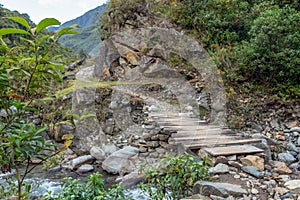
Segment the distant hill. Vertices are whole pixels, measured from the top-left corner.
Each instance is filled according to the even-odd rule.
[[[78,53],[82,51],[87,54],[92,55],[94,55],[98,53],[98,48],[101,41],[100,37],[99,22],[100,17],[102,14],[104,10],[105,5],[101,5],[87,12],[83,15],[78,17],[77,18],[64,23],[59,27],[52,27],[49,30],[53,31],[62,28],[75,24],[77,24],[81,27],[78,30],[77,28],[78,34],[74,35],[67,35],[60,39],[60,43],[65,47],[72,48],[74,53]]]

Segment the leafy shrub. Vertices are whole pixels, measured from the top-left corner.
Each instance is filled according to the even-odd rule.
[[[179,199],[187,196],[191,194],[193,185],[197,181],[209,178],[208,177],[209,161],[208,157],[200,161],[195,161],[195,158],[191,155],[187,153],[183,153],[185,154],[174,156],[176,157],[167,156],[158,164],[153,165],[147,169],[146,165],[141,167],[141,171],[145,176],[148,182],[145,185],[144,183],[140,185],[141,189],[153,199]],[[165,166],[164,171],[159,168],[159,165]]]
[[[24,192],[22,187],[26,176],[32,171],[35,166],[30,166],[32,159],[39,159],[41,162],[52,156],[47,151],[52,152],[52,145],[46,141],[44,137],[39,135],[47,129],[46,127],[36,127],[34,124],[27,121],[30,111],[36,111],[31,105],[34,100],[49,94],[48,92],[51,88],[51,83],[61,80],[60,70],[63,70],[63,65],[52,62],[57,58],[51,55],[51,44],[54,44],[58,38],[65,34],[75,33],[71,27],[63,29],[55,35],[45,35],[40,33],[49,26],[60,24],[55,18],[47,18],[41,21],[36,27],[32,28],[25,19],[17,17],[7,17],[11,20],[22,25],[23,29],[15,28],[4,28],[0,29],[0,81],[1,88],[0,93],[0,150],[1,154],[0,159],[0,168],[2,172],[10,172],[13,167],[16,171],[17,187],[17,194],[12,194],[12,197],[16,195],[17,199],[25,199],[28,191]],[[20,39],[27,45],[20,45],[9,47],[1,37],[12,34],[17,34]],[[20,170],[22,166],[26,166],[24,173]],[[22,37],[24,34],[26,38]]]
[[[236,49],[240,64],[242,68],[243,76],[255,81],[255,82],[262,83],[266,82],[273,85],[279,85],[284,84],[286,85],[299,84],[300,80],[300,25],[299,27],[300,19],[300,13],[294,9],[287,6],[280,8],[277,6],[272,6],[262,12],[258,18],[254,20],[253,24],[249,33],[250,39],[249,41],[245,41],[240,47]]]
[[[56,196],[58,197],[51,197],[51,194],[47,195],[42,199],[49,200],[71,200],[75,199],[94,200],[130,200],[130,197],[126,196],[124,192],[126,191],[119,184],[114,187],[106,189],[105,190],[104,184],[104,180],[102,179],[102,175],[99,173],[94,173],[87,178],[86,183],[83,183],[79,181],[81,180],[70,178],[66,178],[63,180],[61,192]]]

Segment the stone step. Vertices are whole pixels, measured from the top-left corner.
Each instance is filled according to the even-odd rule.
[[[263,152],[263,150],[251,145],[235,145],[237,146],[232,146],[218,147],[208,148],[204,148],[204,150],[213,156],[226,156],[236,154],[241,154],[258,153]]]

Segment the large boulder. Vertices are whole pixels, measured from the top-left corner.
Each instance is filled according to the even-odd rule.
[[[133,171],[135,164],[137,161],[138,157],[137,157],[139,150],[139,149],[134,147],[128,146],[124,147],[124,148],[113,153],[105,159],[102,163],[102,168],[106,171],[112,174],[118,174],[123,175],[132,171]]]

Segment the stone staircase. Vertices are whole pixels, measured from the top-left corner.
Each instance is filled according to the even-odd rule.
[[[210,124],[206,121],[200,120],[195,117],[185,113],[151,113],[150,117],[160,125],[160,127],[171,132],[172,134],[169,140],[169,144],[177,144],[181,143],[186,147],[192,150],[197,150],[202,149],[204,150],[213,156],[227,155],[238,154],[248,154],[262,152],[264,151],[252,145],[254,144],[261,143],[261,139],[256,139],[243,137],[235,132],[228,128]]]

